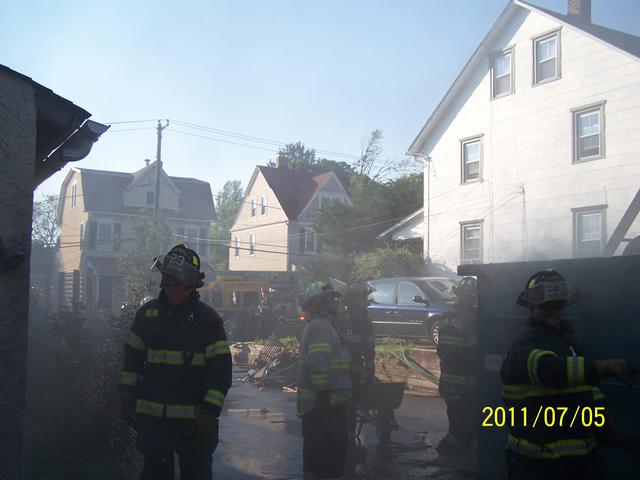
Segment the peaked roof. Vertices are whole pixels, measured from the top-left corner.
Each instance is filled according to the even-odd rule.
[[[554,19],[569,27],[579,31],[618,50],[640,60],[640,37],[591,23],[585,23],[573,17],[548,10],[521,0],[509,0],[507,5],[494,24],[478,46],[431,115],[407,150],[411,153],[417,153],[422,149],[424,141],[430,132],[433,125],[437,123],[441,115],[447,108],[455,95],[468,78],[476,64],[484,58],[485,51],[498,34],[503,26],[514,17],[519,8],[535,12]]]
[[[315,175],[302,171],[274,167],[258,166],[257,168],[262,174],[278,200],[288,218],[292,220],[297,218],[311,200],[316,192],[322,188],[335,174],[330,171],[321,174]],[[335,179],[340,183],[339,179]]]
[[[636,57],[640,58],[640,37],[627,33],[592,23],[586,23],[581,21],[574,16],[561,14],[541,7],[536,6],[522,0],[518,2],[534,11],[541,12],[577,29],[581,30],[607,43]]]
[[[424,220],[424,207],[421,208],[413,212],[390,227],[388,228],[378,235],[378,238],[382,238],[388,234],[393,232],[401,227],[405,226],[412,221],[416,219]]]
[[[128,214],[136,214],[140,212],[140,207],[124,205],[123,192],[129,188],[136,174],[130,173],[98,170],[82,168],[75,168],[80,174],[82,185],[84,206],[87,211],[97,211]],[[172,217],[208,221],[216,219],[211,188],[208,182],[192,178],[174,177],[168,177],[179,193],[179,210],[170,212]]]

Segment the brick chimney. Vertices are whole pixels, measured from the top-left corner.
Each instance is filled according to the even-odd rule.
[[[591,24],[591,0],[568,0],[568,4],[567,15],[572,18],[586,24]]]
[[[276,157],[276,167],[279,168],[288,168],[288,160],[281,152],[277,152]]]

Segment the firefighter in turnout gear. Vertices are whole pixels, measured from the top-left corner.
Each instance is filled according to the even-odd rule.
[[[449,426],[448,432],[437,447],[438,453],[451,460],[475,462],[477,414],[476,410],[477,384],[477,285],[474,277],[464,277],[454,289],[457,299],[454,310],[445,316],[440,323],[437,350],[441,363],[441,372],[439,384],[439,393],[446,401]]]
[[[606,412],[606,399],[596,385],[603,377],[616,377],[629,385],[636,380],[634,371],[626,361],[621,359],[595,360],[586,356],[574,338],[572,325],[563,318],[564,308],[577,300],[577,292],[555,270],[542,270],[531,277],[517,300],[518,305],[529,307],[530,318],[511,346],[501,368],[502,395],[505,406],[519,412],[524,408],[534,416],[541,408],[567,408],[572,415],[579,410],[589,409],[593,412],[601,412],[604,426],[586,425],[580,420],[573,423],[556,421],[552,426],[540,421],[534,427],[532,417],[528,424],[522,417],[510,424],[506,456],[508,476],[509,480],[586,480],[599,478],[596,461],[596,449],[599,443],[621,448],[631,452],[637,452],[640,441],[636,438],[613,430],[610,417]]]
[[[182,478],[190,480],[208,480],[212,478],[211,457],[218,443],[218,419],[232,379],[232,364],[222,320],[215,311],[199,300],[197,289],[203,285],[199,258],[196,252],[181,244],[170,250],[167,255],[156,258],[152,268],[162,273],[160,296],[146,303],[139,308],[125,342],[125,359],[120,381],[122,415],[137,431],[137,447],[145,458],[140,480],[172,480],[174,476],[174,452],[178,454]]]
[[[368,315],[368,303],[369,287],[365,284],[348,287],[344,284],[345,291],[342,298],[342,307],[337,320],[337,331],[350,351],[351,363],[352,401],[348,414],[349,449],[345,466],[345,477],[354,476],[358,453],[356,441],[356,426],[357,404],[364,387],[373,381],[375,374],[375,336],[372,323]],[[332,280],[337,290],[337,281]]]
[[[302,333],[300,344],[300,362],[298,388],[298,415],[302,418],[303,438],[303,470],[305,479],[337,479],[342,477],[348,445],[347,436],[347,412],[351,399],[350,357],[348,350],[341,340],[334,326],[335,317],[339,311],[340,294],[327,283],[317,282],[310,286],[306,293],[302,308],[308,321]]]

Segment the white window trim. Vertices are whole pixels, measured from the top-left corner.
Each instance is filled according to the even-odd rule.
[[[236,258],[240,257],[240,238],[237,236],[236,235],[234,242],[234,257]]]
[[[483,220],[474,220],[470,221],[460,222],[460,264],[477,264],[483,262],[484,237],[483,230]],[[464,255],[465,251],[465,229],[471,227],[478,227],[480,231],[479,257],[471,259],[466,259]]]
[[[607,207],[607,204],[597,205],[585,207],[574,208],[572,209],[573,217],[573,258],[586,258],[578,255],[579,229],[579,224],[578,220],[581,215],[599,213],[601,216],[601,223],[600,256],[605,247],[607,238],[606,229],[606,211]]]
[[[542,85],[561,79],[561,58],[562,60],[561,51],[561,29],[556,29],[536,37],[532,38],[533,56],[532,86],[537,86]],[[537,43],[551,38],[556,36],[556,76],[543,80],[538,81],[537,76]]]
[[[261,216],[266,216],[267,214],[268,208],[267,199],[266,195],[262,195],[260,204],[261,212],[260,211]]]
[[[113,252],[114,250],[113,246],[114,240],[114,221],[108,220],[96,220],[96,241],[95,252]],[[108,243],[108,248],[101,248],[100,235],[100,225],[110,225],[110,233],[111,231],[110,239]]]
[[[155,184],[153,183],[147,183],[149,184],[145,184],[144,191],[145,198],[144,199],[144,203],[146,207],[151,207],[155,205]],[[154,200],[151,204],[147,201],[147,197],[149,192],[153,192],[154,196],[153,200]]]
[[[491,84],[490,99],[497,99],[511,95],[515,93],[515,64],[514,60],[515,54],[515,46],[509,46],[494,54],[491,58]],[[498,58],[510,54],[510,86],[509,91],[496,95],[495,92],[495,63]]]
[[[256,218],[257,214],[257,204],[255,196],[250,199],[250,214],[251,218]]]
[[[605,139],[605,107],[606,101],[596,103],[571,110],[572,114],[572,135],[573,139],[572,158],[572,163],[581,163],[601,159],[606,157],[606,153],[605,148],[606,144]],[[593,111],[599,111],[600,117],[599,148],[599,154],[590,156],[589,157],[579,158],[578,139],[578,117],[583,114],[592,112]]]
[[[317,236],[316,231],[309,227],[305,227],[305,235],[304,252],[302,253],[308,253],[313,254],[317,253]],[[313,247],[312,251],[307,249],[308,240],[311,235],[313,235]]]
[[[71,185],[71,208],[76,208],[77,204],[77,191],[78,185],[77,181],[74,181]]]
[[[254,233],[250,233],[249,238],[249,252],[250,256],[255,256],[256,254],[256,234]]]
[[[461,184],[468,184],[477,182],[481,182],[483,178],[483,134],[482,134],[471,137],[464,138],[460,140],[460,156],[461,178]],[[479,169],[478,178],[470,179],[469,180],[465,179],[465,145],[475,142],[479,142],[480,150]]]

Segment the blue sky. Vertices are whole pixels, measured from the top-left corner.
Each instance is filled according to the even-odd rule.
[[[92,113],[93,119],[102,123],[165,118],[285,143],[299,141],[317,149],[356,156],[369,133],[378,127],[384,134],[384,158],[400,158],[459,72],[506,5],[506,0],[337,1],[191,1],[175,2],[141,1],[71,1],[57,2],[24,0],[4,3],[0,24],[0,63],[29,76]],[[278,147],[173,124],[165,133],[162,155],[169,175],[198,177],[211,183],[214,194],[227,180],[240,179],[245,186],[255,166],[273,158]],[[155,122],[116,124],[94,147],[89,157],[76,164],[80,167],[124,171],[138,170],[146,158],[155,159]],[[640,0],[593,0],[593,22],[640,36]],[[40,186],[38,193],[57,193],[67,168]],[[564,13],[567,0],[537,0],[532,3]],[[267,148],[263,150],[185,135],[178,131]],[[347,158],[326,154],[327,158]]]

